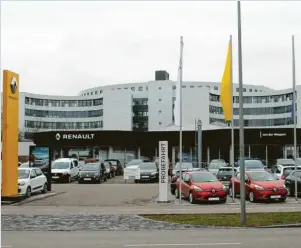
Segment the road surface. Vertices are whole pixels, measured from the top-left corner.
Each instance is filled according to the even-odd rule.
[[[186,248],[200,248],[204,247],[219,248],[252,248],[256,247],[261,248],[292,247],[300,247],[300,228],[290,228],[286,229],[250,229],[246,230],[240,229],[204,229],[184,231],[141,231],[97,232],[29,232],[3,232],[2,237],[2,245],[6,248],[63,248],[80,248],[84,247],[89,248],[144,248],[152,247],[159,248],[173,248],[177,247]]]

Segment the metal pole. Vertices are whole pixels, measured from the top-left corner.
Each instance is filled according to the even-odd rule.
[[[268,145],[266,145],[266,166],[268,169]]]
[[[297,127],[296,108],[296,81],[295,62],[295,49],[294,38],[294,34],[292,37],[292,71],[293,77],[292,75],[293,83],[293,111],[294,125],[294,152],[295,168],[295,172],[297,169],[297,165],[296,161],[297,155]],[[295,201],[298,201],[298,192],[297,183],[297,179],[295,179]]]
[[[244,126],[243,105],[243,84],[242,63],[242,45],[241,38],[242,40],[241,27],[241,10],[240,1],[237,2],[238,16],[238,57],[239,87],[239,135],[240,157],[240,174],[241,176],[240,181],[240,187],[241,209],[241,225],[246,225],[246,208],[245,201],[246,197],[245,190],[245,175],[244,154]]]
[[[182,203],[182,78],[183,60],[183,38],[181,35],[180,40],[181,44],[180,57],[180,73],[179,77],[180,83],[180,105],[180,122],[179,141],[179,150],[180,156],[179,155],[180,162],[179,160],[180,168],[180,178],[179,197],[179,202]]]
[[[2,192],[2,156],[0,156],[0,192]],[[2,14],[2,1],[0,0],[0,37],[2,37],[1,34]],[[0,247],[2,247],[2,228],[0,224]],[[0,85],[1,93],[3,88],[2,74],[0,76]],[[0,132],[0,151],[2,151],[2,132]],[[2,93],[2,98],[0,101],[0,109],[2,112],[2,103],[3,95]],[[2,218],[2,208],[0,203],[0,218]],[[2,115],[0,119],[0,125],[2,131]],[[0,41],[0,55],[2,51],[1,43],[1,39]],[[2,73],[2,68],[1,61],[0,59],[0,70]]]
[[[230,49],[231,67],[230,73],[231,87],[232,105],[232,109],[231,128],[231,144],[230,159],[230,163],[232,167],[232,202],[235,202],[235,188],[234,179],[235,175],[234,166],[234,115],[233,110],[234,112],[233,95],[233,68],[232,49],[232,35],[230,35],[230,43],[231,51]]]
[[[198,163],[197,159],[198,159],[197,141],[197,121],[195,118],[195,150],[194,148],[195,154],[195,159]]]
[[[198,125],[198,167],[201,168],[202,166],[202,121],[200,120],[199,119],[197,123]]]

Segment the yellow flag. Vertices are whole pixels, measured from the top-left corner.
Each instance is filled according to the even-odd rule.
[[[227,121],[231,121],[232,119],[232,84],[231,80],[232,76],[231,77],[232,69],[232,63],[231,59],[232,55],[232,46],[230,41],[229,43],[227,57],[225,68],[222,80],[221,87],[221,102],[224,114],[224,119]]]

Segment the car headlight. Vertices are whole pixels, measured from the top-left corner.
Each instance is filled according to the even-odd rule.
[[[24,186],[25,184],[25,182],[20,182],[19,184],[20,186]]]
[[[223,185],[223,190],[226,191],[227,191],[227,189],[225,185]]]
[[[201,192],[202,190],[202,189],[196,186],[195,186],[192,188],[196,191]]]
[[[264,190],[264,188],[258,185],[253,186],[256,187],[254,188],[260,191]]]

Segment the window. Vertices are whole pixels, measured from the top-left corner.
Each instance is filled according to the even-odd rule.
[[[246,88],[243,88],[243,92],[246,92]]]
[[[160,97],[159,99],[160,103],[162,100]]]
[[[194,88],[194,86],[190,86],[190,88]]]
[[[252,92],[252,89],[249,89],[249,92]]]
[[[37,176],[35,172],[35,170],[31,170],[30,177],[36,177]]]
[[[159,122],[159,126],[160,125],[163,123]]]
[[[236,92],[239,92],[239,88],[236,88]]]
[[[36,168],[35,171],[37,176],[39,176],[43,175],[42,171],[40,170],[42,169]]]
[[[163,88],[161,87],[157,88],[160,90]]]
[[[218,90],[218,86],[214,86],[214,90]]]
[[[131,87],[131,89],[134,93],[135,90],[135,87]]]
[[[182,86],[182,88],[186,88],[186,86]]]
[[[95,90],[95,95],[98,94],[97,90],[96,92]]]
[[[175,90],[176,88],[176,86],[173,86],[172,89]]]
[[[143,91],[143,87],[141,85],[139,88],[138,86],[138,91]]]
[[[157,112],[162,113],[162,111],[160,110]]]

